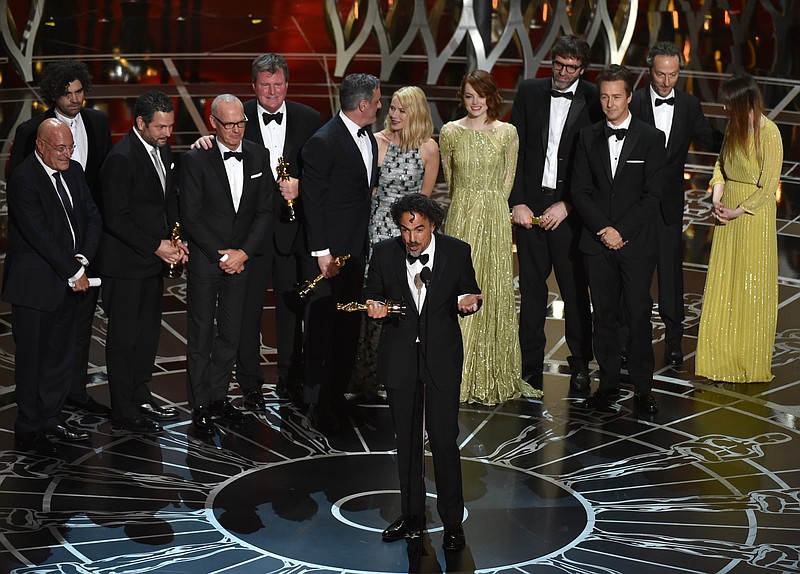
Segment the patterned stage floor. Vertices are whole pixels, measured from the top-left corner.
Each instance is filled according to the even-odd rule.
[[[315,432],[295,407],[277,400],[272,384],[267,386],[268,412],[248,415],[245,426],[222,428],[212,441],[192,436],[185,386],[185,284],[174,280],[167,285],[158,365],[151,387],[160,402],[181,408],[182,419],[167,425],[163,436],[147,438],[114,432],[106,420],[70,413],[70,423],[93,432],[90,444],[61,444],[61,458],[45,458],[13,451],[13,343],[10,332],[10,310],[4,304],[0,320],[0,572],[121,574],[206,573],[495,572],[499,573],[800,572],[800,407],[800,271],[798,182],[784,180],[779,210],[780,314],[773,363],[775,381],[756,385],[712,385],[693,376],[693,357],[711,225],[707,215],[707,168],[700,168],[692,181],[685,221],[687,333],[683,368],[663,368],[663,327],[654,308],[654,347],[657,360],[656,394],[662,411],[647,419],[635,415],[631,390],[627,388],[617,412],[601,415],[583,411],[569,392],[561,307],[555,282],[551,287],[548,364],[543,401],[515,400],[499,407],[463,406],[460,417],[467,549],[451,554],[441,550],[441,525],[437,523],[432,476],[428,476],[428,533],[419,541],[384,544],[379,531],[399,513],[391,421],[385,404],[362,404],[351,427],[329,439]],[[274,382],[273,311],[268,296],[263,353],[268,382]],[[97,315],[91,361],[95,374],[104,371],[104,317]],[[108,405],[108,390],[104,382],[95,382],[91,393]],[[234,383],[230,390],[237,404],[242,400]]]

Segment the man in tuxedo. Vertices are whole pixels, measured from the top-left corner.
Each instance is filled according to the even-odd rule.
[[[371,192],[377,181],[377,144],[368,126],[375,122],[380,103],[380,80],[370,74],[351,74],[344,78],[339,90],[341,110],[308,140],[302,150],[304,210],[310,252],[313,257],[312,264],[305,269],[305,278],[312,278],[322,273],[326,280],[319,283],[316,292],[306,304],[305,320],[304,357],[305,362],[304,401],[309,404],[309,416],[311,423],[323,432],[335,432],[339,427],[338,419],[347,414],[344,392],[349,381],[355,358],[360,322],[355,314],[336,312],[336,303],[356,300],[360,294],[364,275]],[[342,269],[336,265],[334,257],[350,255]]]
[[[247,121],[242,104],[235,96],[224,94],[215,98],[211,105],[210,123],[215,132],[216,144],[209,149],[192,149],[182,159],[180,186],[180,204],[183,228],[193,254],[187,266],[187,307],[188,311],[187,380],[189,403],[193,411],[193,427],[198,434],[211,435],[215,432],[214,416],[235,424],[243,422],[244,414],[233,406],[227,396],[228,384],[236,358],[239,341],[250,260],[264,245],[264,237],[272,234],[277,201],[268,153],[265,148],[242,139]]]
[[[622,356],[621,342],[617,332],[620,322],[625,320],[630,334],[627,367],[634,390],[635,405],[641,412],[652,413],[658,412],[658,404],[651,392],[654,365],[652,339],[650,286],[656,262],[658,241],[655,223],[659,207],[664,174],[664,134],[630,114],[628,107],[632,96],[632,76],[626,68],[612,64],[599,74],[597,80],[601,104],[606,119],[581,130],[576,151],[572,192],[573,202],[584,223],[579,245],[583,254],[588,275],[594,314],[593,348],[600,368],[600,388],[583,403],[588,409],[607,410],[618,397]]]
[[[578,243],[582,225],[578,214],[572,209],[571,186],[574,156],[578,132],[603,118],[596,88],[581,78],[589,63],[590,47],[583,39],[570,35],[557,39],[551,53],[553,78],[530,79],[521,82],[512,110],[511,123],[515,125],[520,139],[517,173],[509,200],[516,229],[516,241],[520,272],[521,304],[519,334],[522,353],[522,377],[536,387],[541,389],[545,348],[545,322],[548,299],[547,277],[554,271],[564,305],[565,337],[570,353],[568,360],[571,372],[570,388],[583,393],[589,389],[589,362],[592,358],[591,325],[588,284]]]
[[[42,121],[37,129],[36,150],[18,165],[8,183],[7,196],[9,221],[7,254],[5,262],[2,298],[12,305],[12,330],[15,343],[15,393],[18,411],[15,427],[15,445],[18,450],[31,450],[44,455],[55,454],[56,449],[49,436],[68,441],[89,439],[88,433],[69,428],[61,419],[61,413],[70,385],[75,352],[77,295],[90,287],[85,268],[95,254],[100,236],[101,220],[78,162],[69,160],[75,145],[68,125],[52,118]]]
[[[82,166],[94,202],[100,206],[100,190],[99,179],[100,167],[112,145],[108,119],[104,113],[84,106],[84,96],[92,91],[91,75],[85,63],[69,60],[51,63],[43,71],[39,84],[40,94],[51,108],[20,125],[17,129],[10,157],[8,177],[35,149],[38,128],[45,119],[56,118],[68,125],[72,133],[75,147],[71,158]],[[89,289],[77,293],[78,308],[76,316],[75,359],[71,386],[65,404],[96,415],[108,416],[109,409],[89,395],[86,390],[90,344],[99,289]]]
[[[161,326],[164,265],[187,261],[188,251],[184,243],[172,244],[169,233],[179,219],[171,150],[168,141],[174,125],[174,108],[171,99],[163,92],[149,91],[138,97],[134,107],[134,126],[109,153],[101,169],[102,201],[104,228],[96,265],[103,279],[102,303],[108,319],[106,347],[106,359],[112,406],[112,424],[117,428],[136,433],[157,433],[161,431],[160,421],[176,419],[179,415],[176,408],[156,405],[148,387],[154,367]]]
[[[660,213],[655,222],[658,236],[658,255],[657,266],[659,314],[665,325],[665,361],[667,365],[680,366],[683,362],[681,342],[683,334],[684,306],[682,232],[685,187],[684,182],[684,168],[690,143],[697,142],[707,149],[714,148],[714,131],[703,113],[700,100],[693,95],[676,89],[681,69],[684,65],[684,58],[677,46],[670,42],[659,42],[652,47],[647,59],[650,75],[650,85],[635,91],[630,106],[631,113],[642,121],[656,127],[665,134],[667,159],[664,175],[666,182],[661,200]]]
[[[462,521],[464,508],[459,451],[457,443],[458,431],[459,393],[463,360],[463,348],[458,316],[476,312],[482,300],[471,258],[471,248],[467,243],[435,232],[442,224],[444,210],[433,200],[420,194],[409,194],[394,202],[391,213],[400,231],[400,236],[376,244],[371,258],[365,293],[368,316],[383,320],[378,352],[378,381],[385,386],[396,435],[402,514],[382,534],[383,541],[389,542],[418,535],[424,527],[425,505],[423,425],[423,412],[433,458],[437,495],[437,508],[444,527],[443,547],[448,550],[461,549],[465,543]],[[405,317],[387,315],[386,300],[406,302]]]

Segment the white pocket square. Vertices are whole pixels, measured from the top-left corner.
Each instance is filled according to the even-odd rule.
[[[259,173],[251,175],[250,178],[250,179],[254,179],[262,176],[263,174],[263,172],[259,172]]]
[[[626,163],[637,164],[643,164],[645,163],[644,160],[627,160]]]
[[[170,168],[170,170],[173,170],[175,166],[175,164],[173,163],[171,163]]]

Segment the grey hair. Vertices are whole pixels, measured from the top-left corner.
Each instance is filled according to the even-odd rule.
[[[347,111],[351,111],[357,109],[362,100],[371,101],[374,92],[380,85],[380,80],[371,74],[361,73],[347,75],[340,85],[339,92],[340,102],[342,110]]]
[[[231,94],[221,94],[216,97],[212,102],[211,107],[211,115],[217,115],[218,107],[220,103],[232,103],[237,102],[241,107],[242,105],[241,101],[235,96]]]

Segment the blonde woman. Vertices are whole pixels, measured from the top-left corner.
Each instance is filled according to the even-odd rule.
[[[736,74],[724,82],[720,91],[720,98],[730,118],[723,145],[710,183],[712,187],[713,215],[721,223],[714,229],[697,344],[696,374],[712,380],[739,383],[772,381],[771,363],[778,312],[778,270],[776,224],[776,198],[783,157],[782,140],[777,126],[763,115],[761,94],[754,79],[747,74]]]

